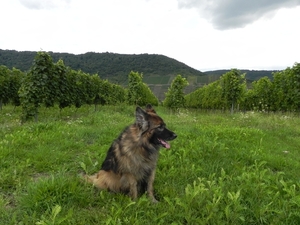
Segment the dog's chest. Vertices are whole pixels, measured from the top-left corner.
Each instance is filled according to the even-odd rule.
[[[141,168],[146,167],[152,167],[156,166],[157,161],[158,157],[158,152],[149,152],[144,149],[139,150],[135,151],[129,153],[128,158],[129,161],[131,161],[131,164]]]
[[[123,163],[119,164],[122,171],[122,172],[127,173],[135,174],[135,175],[138,179],[142,178],[152,172],[155,168],[157,163],[158,157],[158,152],[153,152],[149,153],[144,149],[128,149],[124,155],[122,156],[123,160],[122,159]]]

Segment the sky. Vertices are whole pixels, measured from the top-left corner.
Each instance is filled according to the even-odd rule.
[[[281,70],[293,66],[296,62],[300,63],[300,0],[140,0],[0,0],[0,7],[1,11],[0,16],[1,25],[0,42],[0,49],[5,50],[30,51],[47,51],[77,54],[83,54],[87,52],[107,52],[125,54],[161,54],[182,62],[189,66],[201,71],[224,69]]]

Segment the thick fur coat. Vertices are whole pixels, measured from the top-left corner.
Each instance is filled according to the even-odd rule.
[[[112,144],[109,149],[99,172],[91,176],[86,176],[87,180],[92,183],[98,188],[117,193],[123,193],[129,195],[132,199],[136,199],[138,195],[147,192],[148,196],[153,202],[157,202],[157,201],[154,195],[153,185],[155,177],[155,171],[158,159],[160,147],[170,148],[168,141],[175,139],[178,136],[173,132],[167,129],[163,119],[157,115],[151,105],[147,105],[146,109],[144,110],[139,107],[136,108],[136,118],[135,123],[127,127]]]

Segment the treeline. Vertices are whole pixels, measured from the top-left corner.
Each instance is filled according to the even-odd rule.
[[[16,106],[22,106],[22,114],[21,118],[23,122],[31,118],[38,120],[38,112],[40,106],[51,107],[58,105],[60,109],[71,106],[80,107],[84,104],[95,105],[95,107],[100,104],[102,105],[107,104],[112,105],[125,102],[129,104],[144,105],[149,102],[154,105],[158,105],[158,100],[151,91],[147,85],[142,82],[142,75],[137,72],[130,72],[128,76],[129,84],[127,90],[119,85],[111,83],[109,81],[101,79],[98,74],[91,75],[80,70],[74,70],[69,67],[65,66],[63,61],[59,60],[55,63],[50,55],[44,52],[38,52],[29,71],[26,73],[14,68],[11,70],[4,66],[0,66],[0,107],[4,104],[11,103]]]
[[[246,84],[245,75],[241,73],[241,71],[234,69],[222,75],[219,80],[204,86],[185,96],[185,103],[186,107],[205,109],[211,109],[224,110],[231,109],[231,111],[236,110],[256,110],[269,112],[272,111],[274,112],[279,111],[287,112],[285,111],[295,112],[300,110],[300,64],[296,62],[292,68],[289,67],[284,70],[273,73],[273,77],[272,81],[269,77],[264,77],[251,83],[251,88],[247,88]]]
[[[0,109],[5,104],[11,103],[13,105],[22,107],[22,111],[21,120],[25,121],[31,118],[38,119],[38,112],[40,106],[51,107],[58,105],[61,110],[66,107],[74,106],[78,108],[85,104],[94,105],[96,109],[98,105],[114,105],[122,103],[133,105],[145,105],[148,103],[155,105],[159,105],[159,102],[157,98],[146,84],[142,82],[142,74],[132,71],[127,75],[128,83],[127,89],[121,86],[100,78],[98,74],[91,74],[85,73],[80,70],[75,70],[65,65],[61,59],[55,63],[49,53],[43,52],[38,52],[33,61],[31,68],[26,72],[14,68],[10,70],[5,66],[0,66]],[[160,103],[171,109],[184,108],[182,107],[210,110],[231,110],[232,113],[237,110],[255,110],[268,112],[284,111],[295,112],[300,110],[300,63],[295,63],[293,67],[273,74],[273,79],[265,77],[253,82],[249,87],[246,82],[245,74],[236,69],[232,69],[221,76],[220,79],[202,87],[189,94],[185,95],[183,90],[188,84],[187,80],[180,75],[176,76],[165,94],[165,99]]]

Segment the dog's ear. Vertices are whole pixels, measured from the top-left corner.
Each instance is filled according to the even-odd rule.
[[[153,108],[151,104],[147,104],[146,107],[146,112],[151,112],[156,114],[156,112]]]
[[[144,110],[139,107],[137,107],[136,110],[136,123],[142,131],[143,132],[147,130],[149,126],[148,119],[148,115]]]

